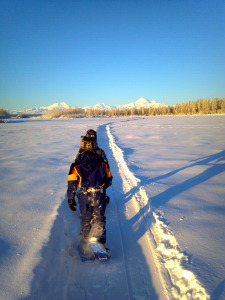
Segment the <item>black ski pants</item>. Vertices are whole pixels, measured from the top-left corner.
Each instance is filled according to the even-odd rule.
[[[105,214],[106,202],[106,193],[104,189],[92,188],[81,188],[77,194],[80,210],[80,238],[81,242],[85,242],[93,238],[102,243],[106,243],[106,230],[105,226],[106,220]]]

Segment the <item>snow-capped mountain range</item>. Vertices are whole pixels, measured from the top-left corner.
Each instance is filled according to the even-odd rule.
[[[116,107],[112,107],[104,103],[100,103],[96,104],[92,106],[86,106],[82,108],[86,110],[91,109],[103,109],[103,110],[115,108]]]
[[[144,98],[139,98],[137,101],[127,104],[115,106],[110,106],[104,103],[99,103],[92,106],[87,106],[82,108],[87,109],[116,109],[114,108],[122,109],[141,108],[146,107],[144,108],[152,107],[156,107],[163,106],[163,104],[159,103],[154,100],[148,100]]]
[[[99,103],[92,106],[86,106],[82,108],[86,110],[91,109],[116,109],[114,108],[123,109],[139,108],[158,107],[162,106],[164,105],[154,100],[148,100],[144,98],[139,98],[137,101],[130,103],[122,105],[114,106],[110,106],[104,103]],[[55,109],[63,109],[70,108],[70,106],[66,104],[68,103],[62,102],[58,103],[55,103],[49,106],[45,107],[46,106],[42,106],[39,108],[34,108],[23,110],[11,110],[10,113],[13,114],[26,113],[24,114],[37,115]]]
[[[60,102],[62,103],[55,103],[49,106],[45,107],[46,106],[42,106],[39,108],[33,108],[22,110],[11,110],[10,113],[13,114],[17,114],[22,113],[32,115],[42,114],[42,113],[55,109],[65,109],[71,107],[64,102]]]
[[[148,100],[144,98],[140,98],[135,102],[123,105],[120,105],[116,107],[120,109],[129,108],[141,108],[145,107],[143,108],[154,107],[159,107],[164,105],[160,103],[159,103],[154,100]]]

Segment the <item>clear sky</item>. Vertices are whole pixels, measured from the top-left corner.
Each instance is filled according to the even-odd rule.
[[[0,17],[0,107],[7,109],[20,109],[45,106],[58,102],[65,102],[71,106],[81,107],[103,102],[111,106],[133,102],[142,97],[166,104],[172,104],[179,103],[184,101],[217,97],[221,98],[225,96],[225,0],[65,0],[1,0]]]

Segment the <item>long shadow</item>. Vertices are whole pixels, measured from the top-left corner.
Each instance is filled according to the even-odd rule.
[[[154,178],[148,181],[148,183],[155,182],[162,179],[172,176],[178,173],[179,172],[192,167],[200,165],[207,165],[212,162],[212,161],[217,160],[217,163],[225,158],[225,151],[221,151],[221,152],[211,155],[199,159],[193,160],[197,162],[193,163],[191,163],[191,164],[175,170],[168,173]]]
[[[177,185],[172,187],[161,193],[151,198],[151,204],[156,208],[165,204],[170,201],[170,199],[191,188],[225,171],[225,164],[219,164],[217,163],[225,159],[225,150],[212,155],[207,156],[203,158],[195,160],[196,162],[178,169],[172,171],[167,173],[153,178],[149,178],[142,176],[138,177],[141,179],[141,184],[144,185],[151,184],[163,179],[168,178],[186,169],[200,165],[210,166],[209,168],[201,173]],[[129,193],[133,194],[139,190],[140,183],[139,185],[130,191]]]
[[[225,295],[225,278],[215,289],[212,294],[210,300],[217,300],[222,299],[220,300],[224,299]]]
[[[202,183],[215,176],[225,171],[225,164],[220,164],[222,165],[215,165],[209,168],[200,174],[197,175],[175,186],[170,188],[163,192],[151,198],[151,202],[153,206],[157,208],[158,207],[163,205],[170,201],[170,199],[191,188]]]

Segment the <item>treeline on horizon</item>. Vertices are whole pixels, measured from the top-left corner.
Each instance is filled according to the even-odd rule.
[[[202,100],[204,99],[199,99],[195,101],[189,101],[184,103],[173,105],[156,107],[142,108],[110,109],[111,110],[97,109],[89,109],[85,110],[81,108],[57,109],[42,114],[41,118],[52,118],[85,117],[99,117],[134,116],[147,116],[170,115],[196,115],[219,114],[225,114],[225,99],[213,98],[215,99],[210,99]]]
[[[195,101],[190,101],[174,105],[156,107],[142,108],[111,109],[107,110],[101,109],[86,109],[78,108],[58,109],[54,109],[42,114],[40,117],[43,118],[64,118],[87,117],[99,117],[134,116],[147,116],[170,115],[197,115],[220,114],[225,114],[225,98],[220,99],[218,98],[214,98],[212,99],[199,99]],[[9,118],[10,114],[5,109],[0,109],[0,117],[5,118]],[[22,113],[17,116],[21,118],[29,117],[28,115]]]

